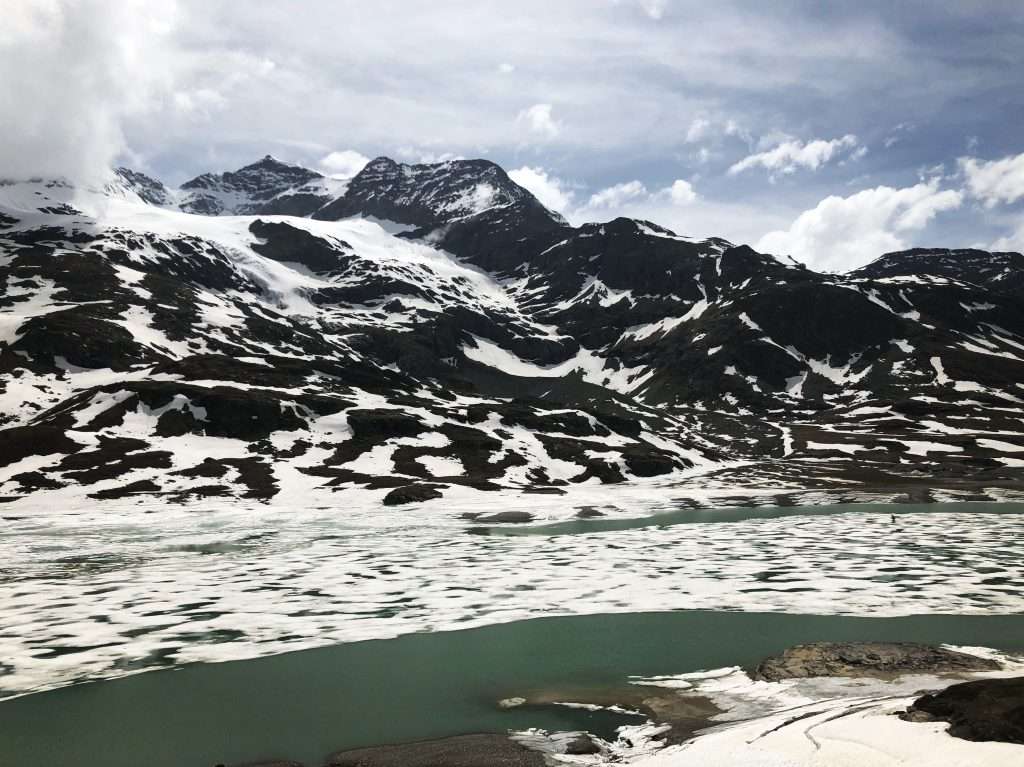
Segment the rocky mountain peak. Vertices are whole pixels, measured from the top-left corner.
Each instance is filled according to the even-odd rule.
[[[403,164],[386,157],[377,157],[369,163],[351,181],[345,196],[317,212],[315,217],[330,220],[356,215],[369,215],[421,228],[434,228],[489,214],[517,209],[524,215],[540,213],[551,222],[564,223],[558,214],[547,210],[531,193],[514,182],[498,164],[485,159],[457,160],[425,164]]]

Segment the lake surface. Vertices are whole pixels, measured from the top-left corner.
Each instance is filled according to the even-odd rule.
[[[571,520],[577,510],[557,499],[537,498],[533,507],[541,523],[484,530],[459,517],[463,509],[438,504],[406,509],[245,509],[220,507],[103,509],[6,518],[0,524],[0,698],[67,684],[201,662],[226,661],[416,632],[458,629],[544,616],[702,609],[880,616],[937,613],[986,614],[1024,611],[1024,504],[969,503],[681,510],[645,514],[642,505],[602,506],[603,518]]]
[[[396,639],[353,643],[251,660],[216,664],[199,664],[31,695],[0,703],[0,765],[72,765],[80,767],[198,767],[278,756],[299,759],[315,767],[330,750],[475,732],[500,732],[531,727],[562,730],[611,725],[582,711],[550,709],[499,709],[496,700],[539,690],[619,687],[632,675],[655,676],[735,665],[749,665],[794,643],[818,640],[900,640],[950,643],[1013,650],[1024,649],[1024,615],[992,616],[935,615],[889,618],[686,611],[671,613],[594,615],[530,620],[455,632],[407,635]]]

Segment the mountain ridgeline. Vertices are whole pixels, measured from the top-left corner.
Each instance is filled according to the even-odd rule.
[[[244,499],[278,503],[420,501],[479,491],[564,493],[579,485],[703,481],[767,487],[945,488],[950,493],[1017,487],[1024,464],[1024,255],[973,250],[921,249],[886,254],[848,275],[819,274],[793,261],[719,239],[689,239],[650,222],[626,218],[574,227],[485,159],[410,166],[378,157],[347,182],[268,158],[233,172],[201,175],[176,189],[124,168],[103,188],[75,187],[61,181],[0,182],[0,498],[10,504],[79,499]]]

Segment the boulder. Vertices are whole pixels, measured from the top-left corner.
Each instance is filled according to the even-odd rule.
[[[955,737],[973,741],[999,741],[1024,745],[1024,676],[1006,679],[985,679],[953,685],[939,692],[926,695],[915,701],[901,718],[911,721],[944,721],[950,723],[949,734]]]
[[[933,673],[999,670],[999,664],[993,660],[928,645],[913,643],[863,642],[821,642],[797,645],[786,650],[782,654],[762,661],[754,671],[754,678],[769,681],[776,681],[789,678],[829,677],[886,677],[910,673]]]
[[[408,503],[422,502],[443,497],[438,486],[422,484],[412,484],[398,487],[390,491],[384,498],[383,503],[387,506],[401,505]]]

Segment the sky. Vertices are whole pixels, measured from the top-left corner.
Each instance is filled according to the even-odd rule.
[[[371,157],[385,155],[404,162],[431,162],[460,157],[488,157],[574,224],[626,216],[645,218],[692,237],[719,236],[832,272],[858,267],[885,252],[913,246],[1024,249],[1024,4],[1009,2],[686,2],[682,0],[525,0],[512,4],[487,0],[417,2],[325,0],[5,0],[0,43],[0,178],[59,176],[83,180],[100,177],[113,165],[128,165],[175,185],[204,172],[236,169],[267,154],[339,176],[353,175]]]

